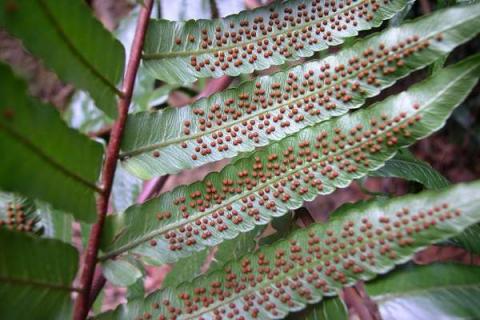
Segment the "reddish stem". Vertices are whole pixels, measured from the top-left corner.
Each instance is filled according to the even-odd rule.
[[[119,115],[113,127],[107,148],[105,160],[102,172],[102,178],[103,192],[99,195],[97,203],[97,221],[92,228],[85,254],[83,268],[80,280],[82,291],[78,296],[75,302],[74,315],[74,320],[83,320],[87,317],[89,309],[89,298],[92,285],[93,276],[95,272],[97,256],[99,248],[100,238],[108,208],[109,199],[111,192],[113,180],[119,154],[120,144],[128,113],[128,109],[131,102],[135,80],[140,61],[142,48],[149,19],[153,4],[153,0],[145,0],[138,19],[135,34],[125,75],[124,77],[122,90],[123,94],[119,99],[118,110]]]

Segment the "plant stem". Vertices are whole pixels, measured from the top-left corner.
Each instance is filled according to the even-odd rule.
[[[87,317],[89,309],[89,300],[99,247],[101,234],[108,208],[108,204],[110,196],[120,148],[120,144],[128,113],[128,109],[131,102],[135,80],[140,61],[141,53],[148,23],[153,4],[153,0],[145,0],[138,19],[134,39],[133,41],[122,88],[123,95],[119,98],[118,109],[119,115],[113,127],[107,148],[106,155],[102,172],[102,178],[103,192],[99,195],[97,203],[97,221],[92,228],[85,254],[83,268],[80,280],[82,291],[78,296],[75,302],[74,315],[74,320],[83,320]]]

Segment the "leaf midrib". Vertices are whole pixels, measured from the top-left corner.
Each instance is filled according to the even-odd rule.
[[[232,44],[219,48],[201,49],[190,51],[171,51],[162,53],[160,52],[144,53],[141,57],[145,60],[155,60],[165,58],[173,57],[188,56],[194,54],[198,54],[211,53],[220,51],[224,51],[235,48],[239,47],[260,41],[291,32],[299,30],[317,23],[325,20],[329,20],[332,16],[339,15],[350,9],[360,5],[371,0],[360,0],[360,1],[352,5],[338,11],[335,14],[320,18],[307,23],[301,24],[303,25],[293,27],[285,31],[283,30],[279,30],[276,32],[266,35],[250,40],[237,44]]]
[[[74,292],[81,292],[82,290],[81,288],[71,287],[63,284],[46,282],[29,279],[9,277],[0,276],[0,283],[8,283],[14,285],[23,285],[37,287],[50,289],[54,290]]]
[[[67,35],[60,24],[55,17],[44,0],[37,0],[38,5],[43,11],[48,20],[56,31],[59,36],[64,42],[70,50],[73,55],[96,77],[104,84],[117,96],[121,97],[125,94],[117,88],[115,84],[114,84],[102,74],[102,72],[96,69],[94,65],[90,63],[88,59],[84,57],[80,50],[77,49],[77,48]]]
[[[0,120],[0,131],[4,132],[9,136],[34,154],[39,158],[52,167],[60,172],[65,176],[98,193],[102,193],[104,191],[94,183],[91,182],[75,172],[66,167],[55,159],[46,153],[39,147],[25,136],[18,132],[13,128],[9,126],[4,124]]]
[[[343,78],[331,83],[331,85],[313,91],[308,94],[277,105],[271,108],[263,109],[240,119],[231,121],[226,124],[221,125],[211,130],[202,131],[191,135],[172,139],[157,143],[150,144],[121,153],[120,158],[124,161],[130,160],[130,157],[140,155],[158,148],[163,148],[170,145],[192,140],[220,131],[224,129],[249,120],[289,105],[294,104],[299,101],[314,96],[320,92],[325,91],[346,80],[350,80],[358,76],[359,73],[372,68],[387,60],[389,56],[385,56],[380,60],[373,64],[369,64],[368,67],[362,68],[355,72],[354,72]],[[437,34],[462,24],[472,19],[469,19],[443,29],[439,31],[431,32],[417,42],[421,42],[433,37]],[[306,127],[315,125],[319,123],[327,121],[333,117],[329,115],[319,122],[306,126]],[[402,52],[403,52],[417,45],[417,43],[403,47]],[[405,76],[423,66],[409,70]],[[239,89],[231,89],[235,91]],[[369,95],[365,97],[371,97]],[[354,109],[354,107],[348,109]]]
[[[419,113],[424,111],[440,96],[445,92],[466,74],[470,73],[472,69],[478,68],[476,65],[469,68],[458,76],[450,81],[449,84],[445,86],[443,90],[437,92],[426,101],[422,107],[415,111],[409,116],[398,122],[396,126],[389,127],[389,130],[384,130],[375,135],[370,138],[354,144],[348,148],[342,149],[337,152],[295,168],[295,170],[289,171],[280,177],[270,180],[263,184],[253,188],[247,192],[240,195],[234,196],[228,201],[219,206],[195,216],[191,215],[188,219],[184,219],[166,226],[167,227],[160,230],[154,230],[148,234],[117,249],[111,251],[98,258],[100,262],[129,250],[164,233],[182,226],[208,215],[240,199],[248,196],[269,185],[271,185],[300,170],[315,163],[318,163],[327,159],[331,156],[335,157],[337,155],[342,154],[347,151],[352,150],[359,146],[392,130],[395,128],[400,126]],[[382,165],[380,164],[379,166],[370,168],[366,171],[373,171]],[[395,152],[393,152],[387,160],[395,155]],[[420,136],[414,140],[421,138]]]
[[[288,271],[289,272],[282,277],[279,277],[271,280],[267,278],[261,283],[265,285],[260,285],[261,289],[269,285],[269,284],[277,282],[293,276],[297,273],[312,267],[320,264],[324,261],[331,260],[333,257],[342,255],[342,253],[348,253],[352,248],[357,249],[369,242],[377,242],[382,239],[387,241],[387,237],[382,235],[383,236],[373,236],[370,238],[363,239],[361,242],[356,242],[356,245],[346,246],[346,248],[337,250],[337,252],[333,252],[326,257],[325,255],[322,255],[322,258],[292,269]],[[205,310],[202,310],[194,315],[191,315],[184,318],[184,320],[194,319],[200,315],[204,314],[217,308],[222,305],[225,305],[253,292],[257,292],[259,290],[257,286],[244,291],[242,293],[225,300],[215,306],[206,308]],[[418,252],[423,248],[428,246],[420,246],[414,248],[412,252]],[[390,269],[396,265],[396,259],[389,268]],[[423,226],[422,222],[415,225]],[[443,236],[443,238],[448,238],[448,234]],[[379,273],[375,273],[375,277],[376,275]],[[321,278],[325,280],[325,277]]]

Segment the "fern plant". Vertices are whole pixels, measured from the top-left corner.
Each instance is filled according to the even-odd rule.
[[[347,319],[350,313],[359,313],[350,296],[360,282],[385,319],[414,319],[420,304],[425,319],[437,316],[477,318],[479,297],[478,267],[441,263],[419,266],[414,262],[416,253],[433,245],[455,246],[470,254],[479,253],[480,181],[451,186],[441,174],[406,150],[409,146],[441,129],[454,111],[473,91],[480,76],[480,53],[444,65],[447,55],[476,36],[480,29],[480,4],[458,4],[403,22],[415,2],[404,0],[285,0],[218,19],[175,21],[154,18],[154,0],[140,1],[114,34],[106,30],[82,0],[0,0],[0,27],[21,40],[24,47],[62,80],[87,94],[73,97],[70,112],[60,111],[30,95],[25,82],[14,67],[0,64],[0,319],[8,319],[252,319]],[[368,201],[346,204],[331,214],[326,222],[299,227],[298,216],[310,217],[303,205],[369,177],[394,177],[415,182],[427,190],[398,197],[372,194]],[[187,175],[219,160],[215,165],[221,169],[195,181],[156,195],[166,175]],[[110,311],[99,312],[104,284],[127,288],[127,302]],[[203,85],[204,89],[184,107],[163,106],[171,90],[194,92]],[[152,267],[167,264],[172,267],[162,284],[146,292],[144,283]],[[91,123],[112,124],[102,133],[93,135]],[[403,78],[417,79],[424,78],[407,87]],[[130,43],[124,33],[135,31]],[[204,85],[204,78],[219,78]],[[237,77],[241,82],[227,88]]]

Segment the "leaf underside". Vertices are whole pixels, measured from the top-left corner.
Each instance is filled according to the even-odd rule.
[[[289,61],[312,56],[314,53],[342,43],[345,38],[356,36],[359,31],[378,26],[385,20],[393,16],[405,7],[407,0],[338,0],[334,1],[314,0],[295,0],[291,1],[278,1],[268,6],[232,15],[222,19],[173,22],[166,20],[150,20],[144,48],[143,61],[145,66],[155,77],[166,82],[186,84],[194,81],[199,78],[218,77],[225,75],[235,76],[250,73]]]
[[[366,99],[379,94],[381,90],[392,85],[395,81],[447,54],[457,46],[471,38],[480,31],[480,5],[468,7],[447,9],[400,27],[387,30],[323,60],[310,62],[293,68],[241,84],[238,88],[230,89],[194,103],[190,106],[181,108],[169,108],[156,112],[141,112],[129,117],[122,142],[121,163],[132,173],[143,179],[176,172],[226,158],[231,158],[242,152],[248,152],[284,138],[304,128],[343,114],[364,104]]]
[[[413,87],[408,91],[370,107],[303,130],[297,134],[265,148],[247,157],[241,158],[227,166],[221,172],[208,175],[203,182],[179,187],[143,204],[130,207],[124,214],[111,216],[107,222],[102,247],[104,254],[100,259],[104,260],[126,252],[139,256],[154,255],[163,262],[171,263],[209,246],[215,245],[226,239],[232,239],[240,233],[249,231],[256,225],[268,223],[273,217],[282,216],[289,210],[300,207],[304,201],[310,201],[320,194],[328,194],[377,169],[393,156],[399,148],[407,146],[439,129],[455,107],[465,98],[478,79],[480,56],[475,56],[458,64],[439,71],[435,76]]]
[[[428,320],[433,319],[478,319],[480,315],[479,305],[480,301],[480,267],[450,264],[434,264],[426,266],[417,266],[406,269],[397,270],[366,285],[367,294],[378,304],[382,319],[389,320],[397,319],[400,314],[406,319]]]
[[[116,114],[116,95],[120,94],[116,86],[122,77],[124,62],[124,50],[121,44],[93,17],[91,9],[81,0],[0,0],[0,25],[9,32],[23,41],[23,45],[32,53],[37,56],[63,80],[73,84],[80,89],[88,91],[98,106],[114,119]],[[32,30],[41,30],[41,32],[32,32]]]
[[[17,194],[11,193],[0,192],[0,229],[4,229],[14,231],[27,233],[47,238],[58,239],[67,243],[71,243],[72,233],[72,224],[73,220],[71,215],[52,209],[50,205],[37,200],[33,201]]]
[[[0,318],[24,320],[35,319],[65,319],[70,318],[69,313],[71,303],[70,296],[72,292],[71,284],[76,274],[78,263],[78,256],[75,248],[57,240],[35,238],[21,233],[0,230]]]
[[[51,106],[42,104],[27,96],[27,90],[24,82],[16,78],[8,67],[0,64],[0,95],[1,99],[0,110],[0,148],[2,152],[0,159],[0,188],[6,191],[18,192],[32,199],[40,199],[48,202],[56,208],[72,213],[76,218],[89,222],[93,222],[95,218],[95,201],[96,181],[99,174],[102,156],[102,146],[66,126],[55,109]]]
[[[362,203],[338,214],[334,214],[328,224],[316,224],[293,233],[285,240],[268,247],[263,247],[253,254],[227,264],[222,272],[215,272],[175,288],[162,290],[143,299],[132,301],[114,311],[98,318],[102,319],[170,319],[173,314],[178,320],[195,319],[251,319],[280,319],[290,312],[302,310],[306,304],[318,303],[322,298],[336,295],[339,290],[360,280],[366,281],[389,271],[396,265],[408,261],[414,253],[434,242],[440,241],[452,236],[480,220],[480,181],[453,187],[441,192],[425,192],[382,202]]]

